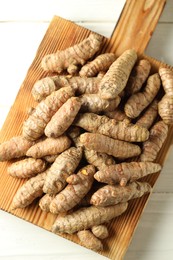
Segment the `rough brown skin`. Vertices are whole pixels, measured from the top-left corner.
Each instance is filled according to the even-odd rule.
[[[80,241],[81,245],[87,248],[97,252],[98,251],[102,251],[103,249],[103,245],[101,241],[89,230],[82,230],[77,232],[77,235]]]
[[[149,75],[151,67],[151,65],[149,61],[144,59],[140,59],[142,60],[139,60],[138,64],[133,68],[128,81],[125,90],[125,94],[129,96],[133,94],[138,92],[141,88],[144,83],[147,79]]]
[[[154,124],[150,131],[150,135],[148,140],[142,143],[142,152],[139,158],[140,161],[148,161],[152,162],[156,159],[159,152],[166,139],[168,132],[168,126],[162,121],[158,121],[158,122]]]
[[[86,207],[91,206],[90,201],[92,194],[94,193],[92,189],[93,187],[94,186],[96,185],[94,185],[93,185],[91,189],[83,199],[79,202],[78,206],[79,208],[82,207]]]
[[[160,116],[166,124],[171,125],[173,124],[173,72],[171,69],[167,68],[161,68],[160,67],[159,72],[164,90],[165,90],[165,94],[161,100],[158,105],[158,111]]]
[[[92,233],[98,238],[100,239],[104,239],[108,237],[109,235],[109,234],[108,230],[106,226],[102,224],[102,225],[93,226],[91,229]]]
[[[59,154],[54,154],[56,155],[47,155],[41,158],[43,159],[47,162],[49,163],[53,163]]]
[[[114,62],[116,58],[115,54],[111,53],[105,53],[98,56],[92,61],[83,66],[80,71],[79,74],[81,77],[91,77],[95,76],[101,71],[105,72],[109,69],[110,65]]]
[[[70,87],[65,87],[51,93],[46,99],[40,102],[36,107],[34,111],[23,124],[23,131],[22,133],[23,137],[27,139],[32,141],[37,139],[43,135],[44,134],[44,130],[47,124],[50,120],[51,118],[64,103],[71,97],[75,95],[75,91]]]
[[[114,164],[112,165],[116,164],[116,163],[113,157],[105,153],[100,153],[94,150],[84,149],[84,154],[85,158],[87,161],[89,163],[95,166],[96,168],[101,169],[105,167]]]
[[[125,186],[129,181],[131,182],[150,174],[158,172],[161,170],[161,166],[159,164],[150,162],[125,162],[114,165],[106,166],[103,170],[99,170],[94,176],[95,179],[100,182],[106,183],[112,185],[120,183],[120,186]]]
[[[88,165],[80,169],[78,173],[71,176],[67,178],[69,183],[61,192],[57,194],[53,200],[50,205],[50,210],[53,214],[57,214],[62,212],[66,212],[75,207],[86,194],[87,194],[91,187],[93,183],[94,179],[95,167],[91,165]],[[76,178],[72,178],[73,176],[76,177],[77,175],[77,181]]]
[[[66,183],[66,178],[72,174],[73,174],[79,163],[81,159],[82,155],[82,150],[83,149],[79,148],[72,147],[63,152],[57,157],[55,161],[47,171],[47,176],[44,184],[43,191],[50,194],[55,194],[59,192],[65,187]]]
[[[102,79],[99,85],[99,92],[100,96],[104,99],[113,99],[118,96],[118,94],[122,92],[125,87],[132,69],[137,59],[137,55],[135,51],[136,50],[130,49],[128,50],[127,50],[113,62],[109,69],[105,75]]]
[[[82,179],[81,178],[80,174],[73,174],[69,176],[66,178],[66,181],[67,183],[72,185],[81,184]],[[87,171],[85,171],[84,172],[87,176]]]
[[[84,129],[89,132],[102,134],[110,137],[115,139],[127,141],[132,142],[139,142],[147,140],[149,136],[149,132],[146,128],[136,125],[132,124],[127,120],[121,121],[117,121],[113,119],[111,119],[103,115],[103,116],[98,115],[93,113],[85,113],[83,114],[79,114],[76,118],[74,124]]]
[[[77,76],[72,76],[74,77],[67,75],[69,76],[56,76],[59,77],[65,77],[66,79],[66,83],[62,86],[64,87],[68,84],[70,86],[74,89],[76,90],[76,95],[81,95],[86,93],[87,94],[93,94],[98,93],[99,86],[98,88],[98,86],[100,82],[100,79],[98,77],[88,78],[84,78]],[[57,80],[56,79],[56,84],[60,85],[59,81]]]
[[[14,158],[19,158],[26,155],[26,151],[35,143],[27,140],[21,136],[16,136],[0,144],[0,161],[6,161],[10,160]]]
[[[96,191],[100,188],[104,186],[106,184],[104,184],[100,182],[94,182],[94,183],[89,191],[81,201],[79,202],[78,207],[78,208],[81,207],[87,207],[92,205],[90,203],[91,197],[94,193]]]
[[[91,204],[95,205],[96,206],[103,207],[115,205],[121,203],[126,202],[132,199],[141,197],[142,196],[147,193],[151,192],[151,186],[146,182],[133,182],[124,187],[120,187],[119,185],[107,185],[101,188],[92,195],[91,200]]]
[[[55,196],[56,195],[45,194],[39,201],[39,207],[40,207],[42,211],[49,212],[50,212],[50,205]]]
[[[119,204],[114,206],[102,207],[97,207],[93,206],[81,208],[78,210],[74,212],[63,217],[58,217],[52,227],[52,232],[56,233],[58,232],[63,233],[67,233],[71,234],[79,231],[91,228],[93,226],[102,224],[122,214],[127,208],[128,204],[126,203],[121,203]]]
[[[27,108],[27,111],[26,112],[29,117],[35,110],[35,108],[31,107]]]
[[[172,70],[168,68],[160,67],[159,70],[159,74],[161,78],[162,83],[164,90],[167,95],[172,96],[173,94],[173,72]]]
[[[127,116],[131,118],[135,118],[139,116],[142,111],[153,101],[158,92],[160,88],[161,83],[160,78],[158,73],[155,73],[148,78],[147,83],[144,90],[135,94],[132,95],[127,101],[124,107],[124,110]]]
[[[95,113],[99,113],[105,111],[112,111],[116,109],[119,104],[121,100],[121,99],[118,95],[115,99],[109,100],[105,100],[101,98],[100,98],[98,94],[85,94],[81,96],[80,95],[81,105],[81,110],[84,111]]]
[[[34,145],[30,147],[26,153],[26,155],[32,157],[37,158],[41,158],[48,155],[56,155],[64,151],[70,147],[71,143],[71,141],[67,136],[63,135],[57,138],[47,138],[38,142]]]
[[[63,86],[65,85],[66,81],[65,79],[61,77],[60,79],[60,83],[62,81],[61,85],[58,85],[54,82],[56,82],[57,76],[52,76],[54,77],[46,77],[39,80],[35,82],[35,83],[32,88],[31,93],[35,101],[39,102],[48,96],[53,92],[57,90]]]
[[[16,162],[15,162],[9,166],[7,170],[8,174],[12,176],[12,177],[23,178],[29,178],[34,176],[41,172],[45,171],[46,167],[46,162],[40,159],[31,158],[27,158]]]
[[[105,71],[100,71],[97,76],[98,79],[102,79],[103,77],[106,73]]]
[[[81,147],[82,150],[86,149],[85,148],[83,144],[82,144],[80,140],[80,136],[77,137],[73,139],[73,140],[75,147]]]
[[[80,142],[80,140],[79,140],[82,129],[80,127],[74,126],[73,125],[67,130],[67,134],[71,139],[72,140],[75,147],[83,147],[83,146]]]
[[[154,100],[144,113],[136,122],[136,124],[142,127],[145,127],[146,129],[150,129],[150,128],[153,124],[153,123],[155,120],[158,114],[158,104],[157,100]]]
[[[115,119],[117,121],[123,121],[125,119],[127,123],[127,120],[129,120],[129,124],[131,119],[127,117],[125,113],[118,108],[117,108],[113,111],[108,112],[110,111],[106,112],[103,112],[105,113],[103,114],[111,119]]]
[[[81,102],[79,98],[77,97],[71,97],[71,98],[67,100],[53,116],[47,125],[44,131],[46,136],[56,138],[62,135],[70,126],[74,120],[77,114],[81,107]]]
[[[158,105],[158,111],[160,116],[166,124],[171,125],[173,124],[173,95],[168,97],[168,95],[165,95],[161,100]]]
[[[72,140],[75,147],[82,147],[83,150],[83,145],[81,144],[79,138],[80,140],[80,135],[82,132],[82,128],[81,128],[77,126],[71,125],[67,131],[67,134],[71,139]]]
[[[35,101],[39,102],[45,98],[53,92],[63,87],[71,86],[76,92],[77,95],[81,95],[85,93],[88,94],[93,94],[98,92],[98,85],[100,81],[100,78],[95,77],[91,78],[82,78],[78,76],[72,76],[74,77],[67,75],[57,75],[59,76],[47,77],[46,77],[40,80],[35,83],[32,89],[32,95]]]
[[[97,134],[91,133],[85,133],[80,136],[80,141],[86,148],[100,152],[106,153],[110,155],[113,155],[114,157],[127,158],[139,155],[141,152],[141,150],[139,146],[131,143],[118,140],[96,133]]]
[[[46,176],[46,171],[42,173],[41,173],[36,176],[31,178],[19,188],[13,199],[11,206],[12,209],[20,208],[24,208],[31,204],[36,198],[42,196],[43,192],[43,186]]]
[[[78,65],[83,65],[85,64],[87,60],[94,56],[94,55],[101,47],[103,39],[103,36],[97,34],[91,33],[88,38],[85,39],[81,42],[73,46],[61,51],[59,51],[56,53],[46,55],[42,60],[41,65],[41,66],[45,71],[49,71],[56,72],[59,74],[63,72],[65,70],[67,70],[69,74],[75,74],[78,70],[77,64]]]
[[[81,133],[81,128],[77,126],[72,126],[74,125],[70,126],[68,130],[67,131],[67,135],[73,140],[78,137]]]

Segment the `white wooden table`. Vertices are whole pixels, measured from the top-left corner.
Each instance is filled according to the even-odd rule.
[[[0,0],[0,68],[1,76],[0,87],[1,91],[0,98],[0,127],[1,127],[14,100],[20,86],[32,61],[39,44],[45,33],[51,19],[55,14],[74,21],[82,25],[106,36],[110,36],[115,24],[117,18],[116,12],[120,6],[120,0],[90,0],[86,1],[82,0],[62,0],[37,1],[5,0],[7,1]],[[131,243],[125,257],[126,260],[168,260],[173,259],[173,175],[172,171],[173,147],[171,146],[166,162],[161,174],[143,214]],[[30,259],[34,260],[75,259],[106,259],[106,258],[66,240],[0,210],[0,259],[26,260]],[[147,54],[165,62],[173,66],[173,0],[167,0],[166,6],[146,51]],[[41,10],[38,6],[42,6]]]

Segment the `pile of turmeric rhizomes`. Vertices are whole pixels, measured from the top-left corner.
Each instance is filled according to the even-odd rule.
[[[82,245],[96,251],[104,250],[102,240],[107,238],[109,234],[106,223],[117,216],[121,215],[127,208],[129,200],[141,197],[147,193],[151,192],[151,186],[146,182],[137,180],[147,175],[161,171],[161,165],[154,162],[167,136],[168,126],[173,123],[173,72],[167,68],[161,67],[157,73],[151,75],[151,66],[148,60],[139,58],[133,49],[126,50],[119,58],[112,53],[97,55],[102,45],[103,37],[92,32],[89,37],[78,44],[64,50],[45,56],[42,60],[41,67],[48,72],[53,72],[54,76],[48,76],[37,81],[32,88],[32,97],[39,103],[35,108],[31,108],[27,111],[28,117],[24,123],[21,136],[16,136],[0,145],[0,162],[17,158],[8,168],[8,174],[16,178],[27,178],[26,182],[19,189],[13,198],[12,209],[28,207],[36,198],[40,197],[39,205],[43,211],[58,215],[52,227],[52,231],[56,233],[76,233]],[[164,91],[165,95],[160,98],[159,91]]]

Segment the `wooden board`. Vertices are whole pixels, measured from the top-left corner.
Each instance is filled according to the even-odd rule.
[[[47,75],[42,70],[40,66],[40,61],[45,54],[54,52],[58,49],[63,49],[86,38],[91,33],[86,29],[85,29],[59,17],[54,17],[39,47],[34,60],[30,67],[23,83],[1,131],[0,142],[7,140],[13,136],[21,134],[22,124],[27,117],[26,111],[28,107],[36,105],[31,95],[31,89],[35,81]],[[148,199],[148,196],[145,196],[141,199],[137,199],[129,203],[128,210],[121,216],[117,218],[109,224],[110,237],[107,240],[103,254],[111,259],[122,259],[129,244],[137,224]],[[24,182],[24,180],[17,180],[7,175],[7,169],[9,162],[5,162],[1,163],[0,182],[0,208],[45,229],[50,230],[55,218],[52,214],[43,212],[39,209],[37,201],[26,209],[20,209],[13,211],[11,211],[10,207],[13,197],[17,190]],[[157,161],[163,164],[170,145],[173,131],[170,127],[168,138],[157,159]],[[113,51],[117,54],[112,39],[105,39],[104,42],[103,51]],[[155,183],[159,174],[155,174],[145,178],[152,186]],[[160,62],[148,57],[147,57],[152,62],[154,72],[160,64]],[[77,237],[75,236],[65,235],[66,238],[78,243]],[[129,45],[123,45],[123,48],[129,48]],[[119,55],[120,50],[117,49]],[[124,10],[126,10],[127,4]]]
[[[146,48],[149,41],[153,33],[166,2],[165,0],[142,0],[138,1],[134,0],[127,0],[123,11],[119,21],[114,31],[110,40],[106,46],[105,44],[105,50],[110,51],[116,52],[117,55],[119,55],[125,50],[129,48],[134,48],[139,53],[143,53]]]

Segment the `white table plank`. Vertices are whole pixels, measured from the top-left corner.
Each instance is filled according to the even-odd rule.
[[[113,22],[105,22],[107,23],[101,22],[94,22],[90,21],[90,22],[85,21],[83,22],[77,22],[75,23],[86,28],[90,30],[98,33],[106,37],[110,38],[115,27],[115,23]]]
[[[103,260],[108,258],[103,257],[92,251],[78,245],[72,242],[54,234],[36,226],[30,223],[16,217],[6,212],[0,211],[0,227],[1,232],[0,241],[0,259],[14,259],[18,260],[29,259],[29,257],[33,259],[41,259],[45,260],[52,259],[68,259],[81,260],[81,254],[83,259],[93,259]]]
[[[151,260],[155,259],[160,260],[169,260],[173,258],[173,235],[172,237],[173,231],[173,226],[172,222],[173,216],[173,194],[152,194],[139,223],[132,241],[130,245],[126,255],[125,260],[138,260],[136,259],[145,260]]]
[[[172,167],[173,153],[173,144],[170,148],[165,161],[163,168],[159,177],[154,187],[154,192],[157,193],[172,193],[173,195],[173,171]]]
[[[106,22],[114,22],[114,23],[118,20],[119,14],[124,6],[125,0],[94,0],[96,1],[90,0],[87,1],[83,0],[49,0],[50,1],[42,0],[32,1],[14,0],[16,1],[10,0],[6,0],[1,4],[0,13],[0,20],[3,21],[20,21],[18,20],[27,21],[50,21],[54,15],[57,15],[73,21],[88,21],[99,22],[97,21]]]
[[[167,0],[166,3],[164,10],[159,20],[159,22],[161,22],[168,23],[173,22],[173,1],[171,0]]]
[[[171,0],[167,0],[166,3],[164,10],[162,13],[158,23],[150,41],[147,48],[145,52],[146,54],[173,66],[173,54],[172,50],[173,34],[173,1]]]
[[[6,105],[11,106],[13,103],[19,89],[24,79],[28,69],[34,58],[38,47],[43,37],[48,26],[48,23],[0,23],[0,33],[1,37],[0,46],[0,53],[1,61],[0,59],[1,82],[0,87],[1,91],[0,100],[0,105]]]
[[[154,32],[147,48],[145,52],[146,54],[155,58],[159,60],[169,64],[169,65],[173,66],[173,53],[172,49],[173,37],[173,23],[159,23],[156,28]]]
[[[10,109],[10,106],[7,105],[5,106],[0,105],[0,130],[7,116]]]

